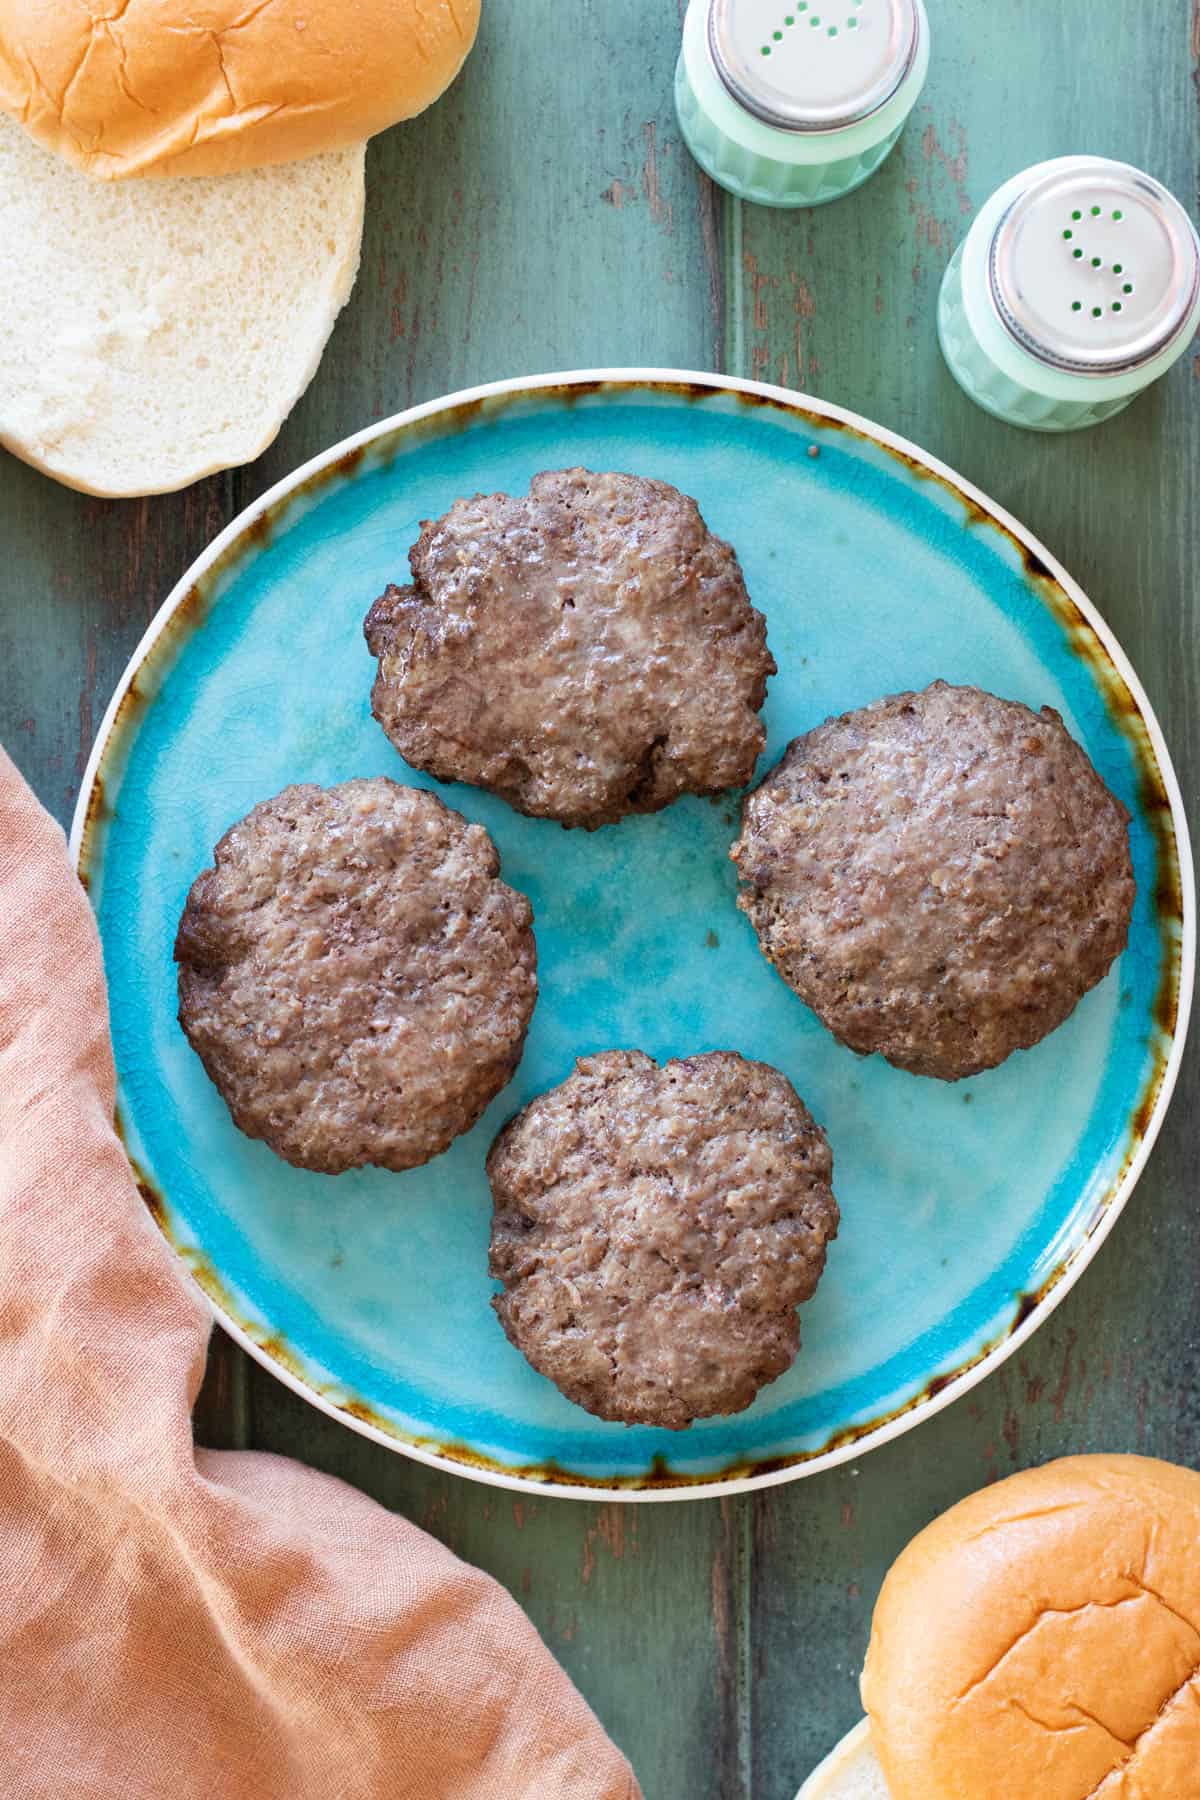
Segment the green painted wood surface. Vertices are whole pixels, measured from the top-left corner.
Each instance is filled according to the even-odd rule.
[[[187,562],[235,511],[307,456],[369,420],[476,380],[560,368],[636,362],[723,369],[802,386],[916,438],[1028,522],[1082,581],[1127,646],[1165,726],[1189,804],[1200,780],[1199,596],[1200,358],[1191,357],[1122,420],[1084,436],[1044,440],[1012,431],[970,407],[941,367],[932,322],[938,279],[971,214],[1003,177],[1037,158],[1074,149],[1113,153],[1148,167],[1195,207],[1200,196],[1200,0],[1081,0],[931,1],[935,61],[927,91],[894,157],[863,192],[829,209],[789,216],[745,207],[714,192],[681,149],[669,99],[682,7],[664,0],[487,0],[483,38],[459,85],[435,112],[372,146],[363,272],[316,381],[262,462],[172,497],[116,505],[80,498],[9,459],[0,460],[0,735],[54,812],[67,819],[97,718],[143,626]],[[790,1800],[803,1775],[856,1714],[855,1679],[881,1574],[913,1530],[966,1491],[1021,1465],[1073,1449],[1141,1449],[1200,1466],[1200,1079],[1193,1055],[1159,1147],[1123,1222],[1077,1291],[1019,1357],[948,1413],[855,1466],[746,1500],[641,1509],[515,1498],[411,1465],[323,1418],[218,1341],[197,1423],[203,1439],[295,1453],[356,1483],[497,1574],[517,1595],[636,1765],[650,1800]]]

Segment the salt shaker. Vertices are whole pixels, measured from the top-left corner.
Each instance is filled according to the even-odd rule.
[[[1041,431],[1077,430],[1118,413],[1183,355],[1200,322],[1200,240],[1185,210],[1160,183],[1127,164],[1095,156],[1070,156],[1037,165],[1005,184],[981,210],[946,271],[939,300],[939,336],[948,365],[961,386],[982,407],[1010,423]]]
[[[676,75],[676,105],[682,132],[695,158],[714,180],[743,199],[779,207],[811,206],[847,195],[876,171],[894,145],[924,83],[929,64],[929,28],[923,0],[690,0]]]

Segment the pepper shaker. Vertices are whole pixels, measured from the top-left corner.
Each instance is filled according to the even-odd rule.
[[[1075,430],[1094,425],[1122,410],[1182,355],[1200,323],[1200,240],[1185,210],[1161,184],[1127,164],[1093,156],[1070,156],[1037,165],[1005,184],[981,210],[948,267],[939,298],[938,329],[945,360],[962,388],[982,407],[1009,423],[1041,431]]]
[[[714,180],[741,198],[778,207],[809,206],[842,197],[870,177],[890,152],[924,84],[929,62],[929,28],[923,0],[690,0],[676,75],[676,105],[682,132],[694,157]]]

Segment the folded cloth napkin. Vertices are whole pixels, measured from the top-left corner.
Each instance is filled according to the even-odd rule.
[[[638,1800],[633,1775],[514,1602],[489,1578],[463,1564],[429,1536],[337,1481],[267,1454],[195,1451],[188,1416],[202,1378],[209,1319],[143,1210],[112,1123],[114,1083],[100,952],[90,909],[68,861],[62,836],[0,750],[0,1793],[15,1800],[442,1800]]]

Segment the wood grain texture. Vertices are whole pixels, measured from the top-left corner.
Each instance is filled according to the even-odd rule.
[[[1200,202],[1200,1],[1010,0],[933,6],[934,60],[929,86],[895,154],[863,192],[835,206],[790,216],[746,207],[713,190],[682,150],[670,104],[682,0],[489,0],[482,40],[460,83],[434,112],[372,145],[363,270],[317,380],[260,463],[175,496],[127,504],[84,500],[10,460],[0,462],[0,736],[52,809],[66,820],[102,706],[149,616],[188,562],[234,512],[306,457],[371,419],[474,381],[558,368],[630,362],[719,368],[793,384],[866,413],[938,453],[1029,523],[1080,579],[1128,648],[1165,726],[1189,804],[1200,780],[1196,493],[1200,492],[1200,356],[1193,355],[1120,421],[1074,438],[1018,434],[971,407],[941,366],[933,310],[941,272],[974,211],[1003,177],[1039,157],[1079,148],[1127,156]],[[519,1598],[637,1766],[650,1800],[784,1800],[857,1711],[855,1681],[882,1572],[911,1533],[966,1490],[1068,1449],[1138,1449],[1200,1464],[1200,1078],[1191,1056],[1158,1151],[1116,1234],[1076,1292],[1022,1354],[955,1408],[857,1466],[744,1501],[637,1509],[512,1498],[409,1464],[314,1413],[218,1336],[196,1425],[204,1441],[296,1453],[362,1487],[499,1576]]]
[[[1163,724],[1190,809],[1200,781],[1195,494],[1200,491],[1200,359],[1189,358],[1117,423],[1080,435],[1044,437],[1012,430],[971,406],[947,374],[935,341],[934,310],[941,272],[977,209],[1007,175],[1038,159],[1078,149],[1119,156],[1151,170],[1197,210],[1200,43],[1189,7],[1162,0],[1140,7],[1014,3],[932,8],[936,47],[930,83],[895,155],[857,199],[790,219],[728,202],[727,239],[742,251],[731,271],[737,372],[792,383],[866,413],[938,454],[1031,526],[1079,579],[1129,652]],[[949,1412],[855,1466],[753,1499],[747,1631],[752,1648],[749,1735],[755,1798],[788,1800],[805,1772],[861,1713],[855,1689],[876,1592],[889,1563],[914,1531],[970,1489],[1053,1455],[1096,1449],[1136,1450],[1200,1464],[1200,1230],[1195,1211],[1200,1083],[1193,1053],[1155,1155],[1115,1234],[1074,1293],[1025,1351]]]

